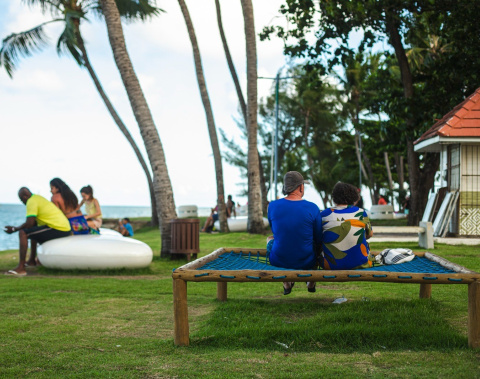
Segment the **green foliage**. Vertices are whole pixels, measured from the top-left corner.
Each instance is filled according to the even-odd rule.
[[[310,66],[298,66],[290,69],[286,74],[290,79],[280,81],[278,99],[279,103],[278,122],[279,136],[278,147],[279,176],[276,180],[281,183],[284,173],[291,170],[296,170],[312,180],[315,188],[321,195],[325,202],[329,201],[329,194],[335,183],[340,180],[351,180],[356,166],[351,134],[344,129],[345,121],[339,105],[342,101],[340,92],[328,77],[322,76],[319,71]],[[263,164],[266,182],[270,183],[271,152],[276,120],[275,92],[261,100],[259,107],[259,133],[261,144],[259,149]],[[240,167],[246,172],[246,162],[244,149],[222,132],[222,139],[227,148],[225,158],[230,164]],[[237,122],[242,133],[242,138],[246,140],[246,133],[243,123]]]
[[[24,32],[14,33],[4,38],[0,50],[0,67],[4,67],[7,73],[11,78],[21,59],[30,56],[46,47],[49,42],[45,30],[45,26],[52,23],[64,22],[64,29],[60,35],[56,45],[58,54],[69,53],[80,66],[84,65],[83,59],[78,39],[80,31],[80,21],[88,21],[86,14],[90,11],[98,16],[102,16],[100,2],[96,0],[75,0],[71,1],[53,0],[23,0],[26,4],[32,7],[38,6],[43,13],[50,13],[53,19]],[[155,0],[116,0],[121,17],[127,20],[145,20],[155,16],[164,11],[155,6]]]
[[[380,51],[385,57],[375,73],[366,79],[360,89],[365,90],[369,88],[374,90],[366,102],[357,104],[372,114],[383,115],[376,128],[383,145],[381,151],[393,152],[404,155],[407,150],[408,175],[411,186],[411,205],[409,217],[409,224],[417,224],[424,209],[439,161],[438,154],[433,153],[415,154],[413,144],[422,134],[477,88],[480,69],[480,26],[476,19],[480,9],[480,2],[467,0],[454,1],[450,0],[373,0],[333,1],[287,0],[279,9],[288,24],[270,26],[263,29],[262,38],[270,38],[275,35],[284,41],[286,54],[297,59],[305,59],[309,65],[324,73],[351,66],[357,55]],[[371,165],[363,158],[369,169],[370,187],[385,187],[383,179],[377,177],[377,173],[383,174],[374,167],[381,167],[381,155],[367,157],[372,160]],[[352,36],[364,36],[358,46],[352,44]],[[365,149],[374,150],[371,143],[374,139],[370,133]],[[360,127],[359,116],[351,120],[355,127]],[[351,80],[353,76],[347,74],[347,79]]]
[[[165,11],[156,6],[157,0],[115,0],[117,7],[122,18],[126,20],[131,21],[139,20],[144,21],[152,18]],[[103,15],[100,4],[99,0],[90,0],[93,4],[92,9],[96,12],[98,16],[102,17]]]
[[[48,40],[47,36],[44,30],[45,25],[59,20],[57,19],[37,26],[31,29],[21,33],[13,33],[3,39],[0,51],[0,66],[4,67],[8,75],[12,77],[13,73],[21,58],[30,56],[35,52],[40,50],[47,44]]]

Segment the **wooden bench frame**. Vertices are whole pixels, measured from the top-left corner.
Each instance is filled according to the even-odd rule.
[[[266,249],[221,248],[206,256],[198,259],[174,270],[172,275],[173,281],[174,319],[174,345],[189,346],[189,325],[188,318],[187,285],[188,281],[200,282],[204,281],[217,282],[217,300],[222,301],[227,301],[227,282],[281,282],[285,281],[302,282],[312,281],[319,282],[336,282],[359,281],[407,283],[416,283],[420,284],[419,298],[431,298],[431,284],[468,284],[468,345],[473,348],[480,348],[480,274],[465,268],[428,252],[415,254],[436,262],[446,268],[455,271],[455,273],[443,274],[413,273],[404,273],[384,271],[354,270],[226,270],[196,270],[226,252],[245,253],[250,251],[255,254],[266,255]]]

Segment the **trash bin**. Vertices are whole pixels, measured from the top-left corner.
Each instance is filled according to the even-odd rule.
[[[190,260],[193,254],[194,259],[200,251],[199,246],[199,219],[195,218],[186,218],[184,219],[174,219],[170,221],[171,225],[171,248],[170,252],[172,255],[172,259],[178,258],[177,254],[187,255],[187,259]]]

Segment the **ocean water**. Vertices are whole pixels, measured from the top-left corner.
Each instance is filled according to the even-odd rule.
[[[10,235],[4,232],[4,227],[8,225],[15,226],[19,226],[25,222],[25,206],[22,204],[0,204],[0,251],[14,249],[18,249],[19,240],[18,239],[18,232]],[[131,218],[140,217],[151,217],[151,208],[147,206],[102,206],[102,213],[104,218],[120,218],[127,217]],[[198,211],[199,216],[208,216],[211,209],[204,207],[200,207]]]

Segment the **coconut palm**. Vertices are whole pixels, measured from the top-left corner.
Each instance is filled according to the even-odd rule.
[[[6,69],[7,73],[11,78],[21,57],[27,57],[47,46],[45,26],[54,23],[64,23],[64,29],[57,42],[57,53],[69,52],[80,66],[87,68],[96,88],[115,122],[130,144],[135,153],[146,176],[150,193],[152,212],[152,224],[158,226],[158,216],[153,186],[153,181],[148,167],[139,149],[129,131],[116,111],[105,92],[90,62],[80,30],[80,22],[86,19],[87,12],[97,13],[101,12],[96,1],[87,1],[77,0],[71,1],[49,0],[27,0],[27,4],[40,6],[44,13],[50,13],[54,18],[31,29],[20,33],[13,33],[4,39],[0,52],[0,65]],[[160,10],[144,2],[139,4],[131,0],[119,0],[122,4],[123,13],[125,17],[143,19],[158,14]]]
[[[101,5],[106,24],[110,43],[116,64],[119,71],[144,142],[153,172],[155,194],[160,216],[162,243],[161,256],[169,255],[171,244],[171,227],[170,220],[176,218],[176,211],[172,188],[169,176],[162,144],[152,116],[138,79],[136,75],[126,47],[119,9],[114,0],[101,0]]]
[[[239,103],[245,124],[247,126],[247,109],[245,101],[233,60],[229,49],[224,30],[223,25],[221,14],[220,0],[215,0],[218,27],[227,62],[237,94],[239,101]],[[262,164],[260,155],[257,148],[259,167],[260,180],[262,199],[262,210],[264,214],[266,214],[268,205],[266,184],[265,179],[264,172]]]
[[[257,119],[257,110],[258,106],[257,93],[257,64],[256,41],[253,8],[251,0],[241,0],[242,9],[244,20],[244,25],[246,45],[247,67],[247,115],[248,149],[247,161],[248,171],[248,223],[247,230],[251,233],[263,233],[265,229],[263,224],[259,168],[259,164],[257,144],[257,132],[258,128]]]
[[[183,15],[186,23],[187,29],[192,46],[195,66],[197,79],[203,105],[205,110],[209,134],[214,158],[217,186],[217,202],[221,232],[229,232],[228,225],[225,201],[223,175],[222,161],[214,118],[203,70],[200,52],[193,24],[185,0],[178,0]]]
[[[360,126],[361,122],[360,115],[366,108],[364,99],[371,95],[366,88],[366,81],[369,75],[377,70],[380,65],[380,54],[371,55],[366,58],[363,53],[359,52],[345,59],[343,70],[343,74],[333,73],[343,87],[343,94],[346,99],[343,105],[345,115],[350,119],[355,131],[355,150],[358,162],[361,170],[368,183],[372,204],[376,204],[378,200],[378,191],[374,174],[371,162],[365,151],[361,149],[361,143]]]

